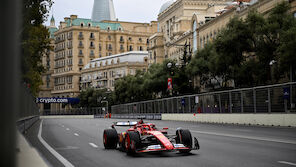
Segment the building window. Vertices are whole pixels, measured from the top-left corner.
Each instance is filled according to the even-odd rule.
[[[94,38],[94,33],[90,33],[90,38]]]
[[[108,46],[108,50],[112,50],[112,44],[109,44]]]
[[[111,40],[111,36],[109,34],[108,36],[108,40]]]
[[[117,30],[122,31],[122,28],[120,27],[117,28],[119,29]]]
[[[108,26],[107,29],[109,32],[111,29],[111,27]]]
[[[127,39],[130,41],[132,41],[132,38],[130,37]]]
[[[129,51],[133,51],[133,48],[131,44],[129,47]]]
[[[108,55],[111,56],[112,54],[110,51]]]
[[[124,49],[123,45],[120,45],[120,50],[124,50]]]
[[[123,36],[120,36],[120,42],[124,42]]]
[[[91,27],[91,23],[88,23],[88,27]]]
[[[90,47],[94,47],[94,46],[93,42],[90,42]]]
[[[139,38],[139,42],[142,42],[142,38]]]
[[[83,54],[82,50],[79,50],[79,55],[82,55]]]
[[[79,64],[82,65],[83,63],[83,61],[81,57],[79,60]]]
[[[85,25],[82,23],[79,25],[82,27]]]
[[[143,51],[143,47],[141,45],[139,48],[140,51]]]
[[[99,51],[103,50],[102,49],[101,44],[99,44]]]

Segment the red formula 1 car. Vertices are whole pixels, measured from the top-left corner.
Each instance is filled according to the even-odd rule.
[[[141,120],[137,122],[115,122],[111,127],[113,128],[104,130],[103,139],[105,149],[116,149],[119,144],[119,149],[127,152],[127,154],[153,152],[178,151],[182,153],[188,153],[192,150],[198,150],[200,147],[197,138],[192,138],[191,132],[186,129],[177,129],[175,135],[169,135],[167,132],[168,128],[163,128],[162,130],[158,130],[155,126],[155,124],[149,123],[145,123]],[[117,133],[115,126],[131,126],[127,131],[121,133]]]

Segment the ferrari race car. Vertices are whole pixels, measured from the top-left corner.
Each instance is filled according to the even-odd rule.
[[[151,123],[145,123],[141,120],[137,122],[116,122],[112,125],[110,129],[105,129],[103,135],[103,140],[105,149],[116,149],[119,145],[119,149],[126,152],[128,154],[140,153],[153,152],[163,152],[178,151],[182,153],[188,153],[192,150],[197,150],[200,148],[199,143],[196,137],[192,138],[191,132],[186,129],[177,129],[175,135],[169,135],[167,131],[169,128],[164,128],[160,130],[156,128],[155,124]],[[129,126],[130,128],[126,131],[121,133],[117,133],[115,126]]]

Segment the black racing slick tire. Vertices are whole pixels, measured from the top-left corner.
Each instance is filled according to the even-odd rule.
[[[186,129],[178,129],[176,132],[176,143],[178,143],[182,144],[186,147],[191,148],[188,150],[178,150],[182,153],[187,153],[191,151],[192,147],[192,136],[190,131]]]
[[[140,137],[139,133],[135,132],[127,132],[125,137],[125,141],[126,153],[129,154],[135,154],[137,149],[139,148],[141,143],[140,138]]]
[[[103,135],[103,141],[105,149],[116,149],[117,147],[118,139],[118,135],[116,130],[114,129],[105,129]]]

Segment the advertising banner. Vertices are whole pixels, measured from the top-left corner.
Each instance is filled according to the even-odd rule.
[[[78,98],[63,98],[47,97],[42,98],[44,97],[40,98],[36,98],[36,103],[66,103],[75,104],[79,103],[80,99]]]

